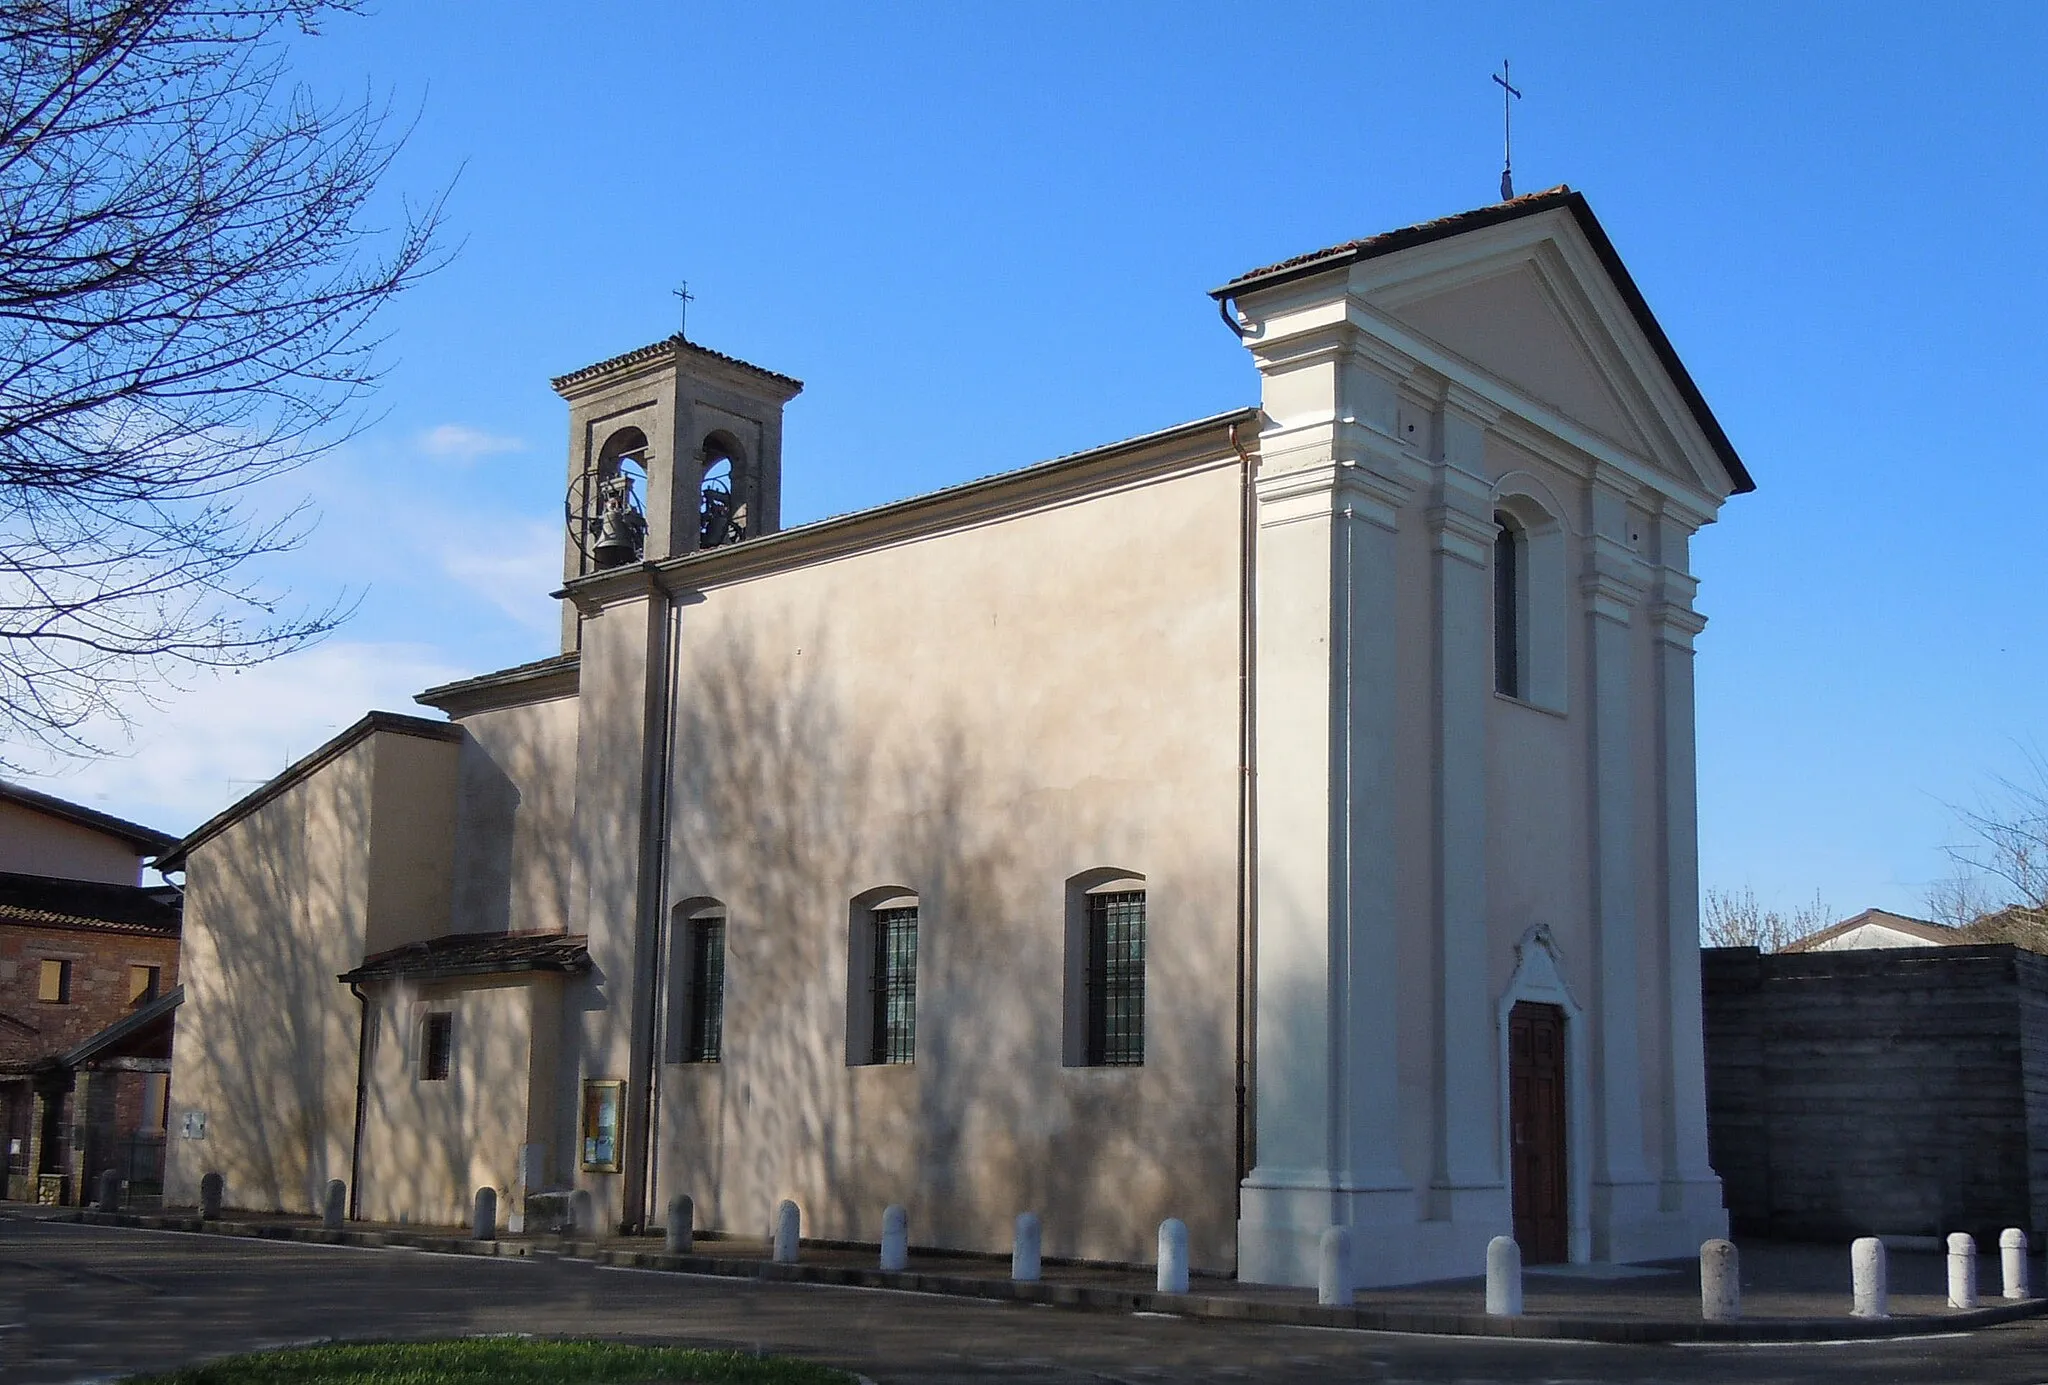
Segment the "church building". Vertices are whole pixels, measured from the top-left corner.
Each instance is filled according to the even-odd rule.
[[[896,503],[783,529],[782,417],[800,382],[676,336],[557,378],[570,432],[560,655],[420,693],[441,718],[375,712],[176,844],[160,864],[186,873],[184,1001],[176,1016],[168,1200],[190,1202],[215,1169],[231,1206],[311,1211],[339,1177],[359,1218],[459,1224],[480,1185],[519,1215],[532,1192],[588,1189],[606,1227],[650,1230],[688,1193],[700,1228],[762,1238],[780,1199],[798,1202],[807,1237],[874,1242],[886,1204],[908,1208],[912,1245],[1005,1252],[1018,1211],[1040,1213],[1047,1256],[1147,1262],[1163,1217],[1186,1221],[1194,1267],[1266,1284],[1314,1284],[1323,1230],[1350,1227],[1361,1286],[1479,1273],[1489,1237],[1512,1231],[1529,1261],[1620,1262],[1688,1255],[1728,1225],[1705,1134],[1697,901],[1692,538],[1750,478],[1581,194],[1562,187],[1278,262],[1212,291],[1258,378],[1255,404]]]

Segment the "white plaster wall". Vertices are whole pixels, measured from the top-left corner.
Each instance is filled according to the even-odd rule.
[[[572,696],[475,714],[462,719],[467,734],[459,753],[452,932],[565,932],[571,887],[577,720],[576,699]]]
[[[11,801],[0,801],[0,872],[13,872],[111,884],[136,885],[141,881],[143,859],[131,843]]]
[[[255,1210],[316,1211],[329,1178],[349,1178],[360,1011],[355,997],[337,978],[373,951],[446,932],[456,749],[451,743],[381,732],[371,734],[191,852],[188,861],[181,977],[187,994],[176,1015],[166,1196],[171,1202],[195,1202],[205,1172],[224,1173],[227,1205]],[[205,1112],[205,1139],[182,1138],[183,1112]]]
[[[702,1224],[755,1235],[783,1196],[804,1206],[807,1234],[874,1240],[885,1204],[906,1205],[914,1244],[1005,1249],[1017,1210],[1041,1212],[1047,1254],[1149,1260],[1162,1217],[1188,1220],[1196,1265],[1227,1269],[1233,1261],[1238,466],[1228,454],[1168,479],[701,593],[683,605],[669,899],[715,897],[728,905],[724,1063],[662,1067],[659,1209],[673,1191],[693,1194]],[[1064,882],[1098,866],[1143,873],[1148,891],[1147,1059],[1140,1069],[1062,1067]],[[917,1062],[904,1067],[848,1067],[845,1042],[848,899],[883,884],[921,894]],[[617,1043],[586,1058],[588,1075],[623,1075],[624,1049]]]
[[[560,980],[550,975],[422,984],[382,983],[373,988],[374,1036],[365,1101],[361,1214],[367,1219],[464,1226],[471,1217],[475,1190],[487,1186],[498,1190],[501,1216],[509,1210],[509,1192],[517,1178],[519,1149],[528,1137],[534,1095],[536,1018],[545,1025],[557,1013]],[[449,1077],[431,1081],[420,1078],[420,1033],[425,1013],[442,1010],[453,1016]],[[548,1054],[540,1066],[544,1086]]]

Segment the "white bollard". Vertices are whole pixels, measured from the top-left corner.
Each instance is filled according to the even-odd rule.
[[[799,1258],[801,1222],[800,1210],[794,1201],[784,1199],[778,1206],[774,1228],[772,1257],[775,1263],[796,1264]]]
[[[1855,1239],[1852,1245],[1853,1316],[1864,1318],[1885,1318],[1889,1316],[1886,1252],[1881,1240],[1874,1236]]]
[[[1157,1291],[1166,1294],[1186,1294],[1189,1290],[1188,1247],[1188,1233],[1185,1223],[1177,1218],[1169,1218],[1161,1222],[1158,1232]]]
[[[1734,1243],[1723,1239],[1713,1239],[1702,1244],[1700,1260],[1702,1307],[1703,1321],[1731,1321],[1740,1317],[1739,1257]]]
[[[338,1179],[330,1179],[326,1186],[323,1213],[323,1227],[328,1230],[340,1231],[344,1225],[347,1191],[345,1181]]]
[[[885,1272],[901,1273],[907,1269],[907,1210],[899,1205],[891,1205],[884,1210],[880,1255],[880,1268]]]
[[[1959,1310],[1972,1310],[1978,1307],[1977,1258],[1974,1239],[1966,1233],[1956,1232],[1947,1237],[1947,1262],[1948,1302],[1950,1307]]]
[[[1318,1285],[1318,1303],[1322,1306],[1352,1306],[1355,1301],[1355,1290],[1351,1275],[1351,1234],[1347,1228],[1332,1225],[1322,1233],[1320,1244],[1320,1263]]]
[[[694,1224],[694,1201],[688,1194],[676,1194],[670,1199],[665,1230],[665,1248],[667,1253],[675,1255],[691,1254],[693,1246]]]
[[[2000,1242],[2003,1285],[2003,1297],[2007,1299],[2025,1299],[2030,1297],[2028,1239],[2025,1232],[2017,1228],[2009,1228],[2001,1233]]]
[[[1041,1222],[1037,1213],[1028,1211],[1018,1214],[1015,1220],[1012,1265],[1012,1279],[1021,1282],[1037,1282],[1041,1276]]]
[[[495,1188],[486,1186],[477,1188],[473,1200],[472,1239],[478,1241],[496,1241],[498,1231],[498,1198]]]
[[[1503,1235],[1492,1238],[1488,1243],[1486,1259],[1486,1311],[1487,1315],[1517,1317],[1523,1313],[1523,1290],[1522,1259],[1518,1243],[1510,1236]]]
[[[571,1235],[579,1236],[594,1236],[596,1232],[596,1215],[594,1197],[588,1189],[575,1189],[569,1197],[569,1219]]]

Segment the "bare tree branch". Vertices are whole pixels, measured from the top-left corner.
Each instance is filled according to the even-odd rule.
[[[372,318],[394,295],[439,265],[440,199],[404,211],[396,227],[372,225],[372,201],[403,139],[374,101],[323,105],[285,79],[282,37],[289,28],[311,33],[324,13],[354,9],[353,0],[0,0],[0,767],[24,745],[90,753],[87,730],[196,667],[244,667],[307,645],[346,617],[345,605],[288,611],[246,576],[255,560],[289,549],[305,536],[305,510],[265,521],[249,508],[248,489],[318,457],[361,426],[355,410],[380,376]]]
[[[1762,908],[1752,889],[1746,888],[1739,893],[1708,888],[1703,897],[1701,915],[1702,943],[1715,947],[1754,946],[1765,952],[1774,952],[1823,929],[1835,920],[1817,892],[1813,900],[1788,914]]]

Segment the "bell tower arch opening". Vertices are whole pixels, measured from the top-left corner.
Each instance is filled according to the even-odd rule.
[[[742,445],[725,430],[716,430],[707,436],[700,451],[699,513],[700,517],[699,549],[727,546],[753,536],[749,524],[757,507],[752,499],[758,487]]]
[[[677,335],[557,378],[551,383],[571,409],[564,579],[567,584],[642,562],[661,563],[773,534],[779,528],[782,409],[802,388],[801,382],[692,343]],[[580,621],[573,600],[563,607],[563,650],[580,647]]]

